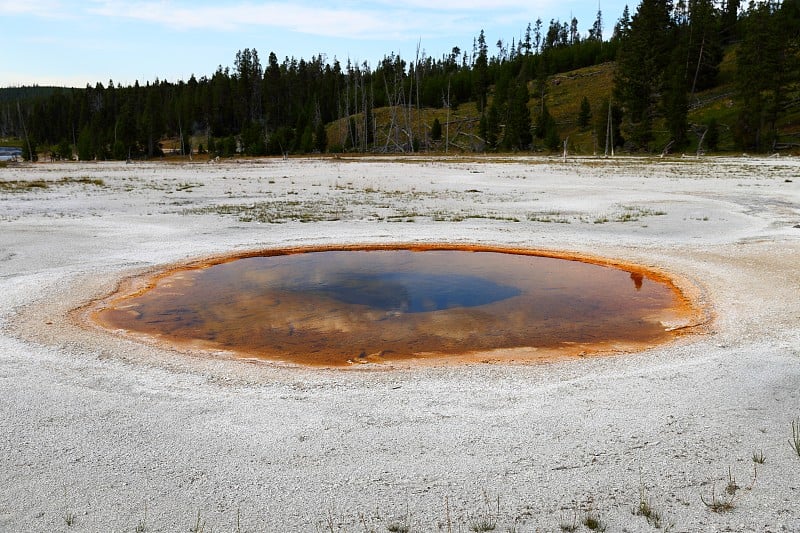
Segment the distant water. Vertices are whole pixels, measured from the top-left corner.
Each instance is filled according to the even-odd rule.
[[[0,161],[7,161],[15,158],[21,158],[22,154],[22,149],[15,147],[10,147],[0,146]]]

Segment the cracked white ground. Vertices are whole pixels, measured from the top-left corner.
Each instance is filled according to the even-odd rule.
[[[613,531],[654,531],[653,521],[636,514],[642,493],[672,531],[800,531],[800,455],[788,444],[800,413],[800,159],[673,159],[667,160],[421,159],[295,159],[192,164],[39,164],[0,169],[0,531],[185,531],[202,524],[206,531],[426,531],[466,531],[494,524],[496,531],[557,531],[592,514]],[[136,273],[208,255],[285,246],[395,242],[479,243],[593,254],[672,272],[714,316],[707,332],[643,352],[542,364],[475,364],[410,368],[363,367],[351,370],[314,370],[178,352],[82,325],[70,311],[111,292],[119,280]],[[731,509],[711,510],[712,502],[731,503]]]

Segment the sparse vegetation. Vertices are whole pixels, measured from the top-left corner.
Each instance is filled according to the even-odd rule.
[[[662,517],[661,512],[656,509],[652,504],[651,500],[647,495],[643,485],[640,489],[640,493],[638,505],[634,510],[634,515],[645,517],[649,524],[656,528],[662,528]]]
[[[67,488],[65,484],[63,490],[64,494],[64,510],[63,517],[65,524],[69,527],[74,526],[76,519],[76,514],[72,511],[68,502],[68,497]]]
[[[470,526],[470,531],[478,533],[484,533],[490,531],[494,531],[496,527],[496,523],[488,519],[480,519],[476,522],[473,522]]]
[[[577,508],[572,509],[572,515],[571,519],[567,520],[562,516],[559,526],[561,530],[567,533],[573,533],[577,530],[579,526],[578,513]]]
[[[552,223],[569,224],[571,223],[570,219],[558,211],[548,211],[544,212],[535,212],[527,214],[527,219],[532,222]]]
[[[757,464],[764,464],[766,461],[766,457],[763,451],[763,449],[755,451],[754,450],[752,457],[753,462]]]
[[[205,521],[201,519],[201,510],[198,509],[195,521],[193,525],[189,528],[190,533],[204,533],[205,529]]]
[[[720,499],[717,496],[714,483],[711,487],[711,494],[708,500],[701,494],[700,498],[702,502],[707,508],[716,513],[723,513],[728,512],[734,509],[733,501],[735,497],[735,494],[728,493],[728,497]]]
[[[34,190],[47,189],[52,186],[63,186],[75,184],[88,185],[100,187],[106,186],[104,180],[97,178],[93,178],[85,177],[64,177],[58,180],[6,180],[0,181],[0,192],[4,191],[9,192],[24,192]]]
[[[622,206],[623,211],[615,217],[614,221],[619,222],[626,222],[637,221],[643,217],[656,216],[661,216],[666,215],[666,212],[658,210],[652,210],[652,209],[635,206]]]
[[[728,482],[726,486],[725,491],[729,496],[734,496],[740,487],[736,482],[735,478],[732,474],[730,466],[728,469]]]
[[[138,521],[135,529],[135,533],[145,533],[147,530],[147,502],[145,502],[144,509],[144,514],[143,518]],[[238,516],[237,519],[238,521]]]
[[[470,520],[470,531],[477,533],[483,533],[495,530],[500,516],[500,498],[498,495],[494,503],[494,508],[487,494],[484,491],[484,503],[485,507],[483,511]]]
[[[594,510],[590,508],[585,514],[582,522],[584,526],[593,531],[598,531],[602,532],[606,530],[607,526],[600,518],[598,514]]]
[[[800,418],[796,418],[792,423],[792,437],[789,441],[790,445],[799,458],[800,456]]]

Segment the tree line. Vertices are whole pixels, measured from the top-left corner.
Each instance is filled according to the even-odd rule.
[[[627,6],[609,36],[605,36],[601,11],[586,32],[580,32],[577,20],[529,23],[520,41],[498,40],[492,48],[482,30],[468,51],[457,47],[435,59],[419,49],[412,60],[391,53],[376,64],[328,61],[321,54],[308,60],[285,57],[282,62],[271,52],[264,63],[256,50],[247,48],[236,53],[232,67],[218,67],[213,75],[174,82],[159,80],[124,87],[111,81],[79,89],[47,88],[38,94],[26,88],[16,88],[16,98],[0,97],[0,135],[21,137],[28,159],[42,150],[57,158],[102,159],[154,158],[163,154],[162,139],[178,139],[180,153],[208,152],[220,156],[352,151],[371,152],[410,152],[434,148],[441,137],[441,121],[427,124],[423,109],[455,109],[468,103],[476,108],[476,140],[470,149],[503,150],[557,149],[561,142],[560,128],[547,107],[547,79],[554,74],[616,60],[614,87],[600,109],[587,110],[588,102],[581,102],[581,125],[594,113],[597,141],[636,150],[656,150],[654,128],[662,125],[669,131],[669,147],[685,147],[694,131],[713,149],[716,124],[689,124],[687,118],[697,94],[716,85],[725,50],[736,50],[736,98],[740,109],[734,129],[737,145],[746,150],[770,150],[778,140],[776,122],[797,100],[790,89],[798,80],[797,58],[800,33],[800,0],[752,3],[743,8],[737,0],[727,0],[720,5],[712,0],[643,0],[632,15]],[[380,121],[376,119],[379,108],[385,110]]]
[[[799,81],[798,56],[800,41],[800,0],[753,2],[743,9],[738,0],[728,0],[720,6],[712,0],[680,0],[676,3],[662,0],[643,0],[632,17],[626,8],[617,29],[621,44],[618,50],[614,97],[624,111],[622,129],[631,148],[645,151],[653,148],[655,122],[660,119],[668,131],[669,147],[682,148],[688,144],[691,132],[697,133],[702,141],[706,136],[712,149],[718,134],[716,122],[712,119],[708,124],[690,125],[687,120],[689,108],[697,104],[697,92],[716,86],[721,63],[726,49],[735,51],[735,96],[738,110],[732,132],[738,149],[764,151],[775,149],[777,141],[777,122],[781,116],[800,103],[796,94],[790,94],[789,89]]]

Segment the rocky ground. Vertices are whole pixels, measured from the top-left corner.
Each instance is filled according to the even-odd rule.
[[[493,159],[334,159],[228,161],[220,164],[35,164],[0,169],[0,531],[555,531],[606,527],[608,531],[800,531],[800,453],[791,446],[793,421],[800,434],[800,167],[798,159],[584,159],[566,162],[533,158]],[[705,331],[644,352],[534,364],[470,364],[400,367],[368,365],[346,370],[304,369],[282,364],[244,362],[213,354],[184,353],[103,330],[85,322],[81,307],[112,292],[121,280],[173,264],[217,254],[302,245],[435,242],[492,244],[589,254],[666,270],[710,315]]]

